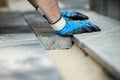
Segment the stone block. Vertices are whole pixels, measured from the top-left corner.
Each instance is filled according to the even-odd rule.
[[[66,49],[70,49],[72,46],[72,42],[71,37],[64,37],[54,34],[50,34],[46,33],[48,34],[40,35],[39,34],[38,39],[42,42],[44,46],[47,50],[51,50],[62,49],[62,50]]]
[[[35,35],[27,23],[21,15],[22,14],[10,12],[0,12],[0,46],[4,46],[13,45],[22,44],[26,42],[26,43],[30,41],[35,40],[37,39]]]
[[[22,14],[11,12],[0,12],[0,32],[1,34],[8,33],[31,33],[32,31],[25,20],[24,19],[21,15]]]

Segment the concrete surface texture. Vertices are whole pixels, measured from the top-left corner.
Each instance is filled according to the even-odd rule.
[[[119,33],[120,27],[120,22],[109,18],[104,16],[102,16],[93,12],[83,11],[83,13],[84,13],[90,17],[90,21],[91,20],[101,28],[102,30],[101,32],[91,33],[82,34],[74,35],[73,40],[76,44],[77,44],[88,53],[89,53],[89,55],[93,57],[99,62],[101,62],[99,63],[103,65],[106,70],[107,70],[119,80],[120,78],[120,51],[119,47],[120,49],[120,31]]]
[[[57,67],[57,68],[61,74],[63,78],[63,80],[115,80],[113,79],[108,75],[107,74],[98,63],[94,62],[96,61],[94,60],[88,56],[85,56],[84,52],[77,46],[75,44],[71,49],[65,50],[48,50],[47,53],[52,60],[55,64]]]
[[[1,32],[0,37],[0,44],[1,44],[0,46],[11,45],[15,44],[19,44],[27,42],[28,43],[37,39],[35,35],[28,25],[26,21],[22,17],[19,13],[2,12],[0,12],[0,19],[1,17],[0,22],[0,34]]]

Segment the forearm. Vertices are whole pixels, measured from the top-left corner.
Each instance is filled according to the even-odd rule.
[[[59,9],[57,0],[37,0],[37,3],[40,8],[44,14],[45,14],[48,19],[50,23],[53,23],[57,21],[60,17],[61,16],[60,11]]]

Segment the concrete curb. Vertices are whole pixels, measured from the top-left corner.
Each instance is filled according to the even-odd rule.
[[[28,25],[21,14],[17,13],[7,12],[0,12],[0,48],[0,63],[1,61],[0,68],[0,79],[5,80],[27,80],[25,79],[32,80],[61,80],[61,78],[60,74],[53,63],[52,62],[48,57],[45,50],[44,46],[42,44],[35,35],[34,33]]]

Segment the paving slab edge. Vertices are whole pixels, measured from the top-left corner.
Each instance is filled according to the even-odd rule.
[[[116,78],[118,80],[120,79],[120,76],[117,75],[120,75],[119,71],[117,70],[115,70],[117,69],[113,66],[108,62],[107,63],[107,59],[106,61],[102,56],[101,58],[98,54],[97,56],[97,52],[95,52],[92,48],[81,41],[76,38],[75,37],[75,36],[72,37],[72,41],[76,44],[82,49],[90,56],[96,60],[106,71],[112,75],[112,77]],[[110,67],[105,67],[108,66]]]

